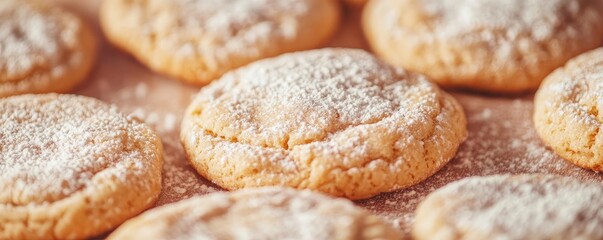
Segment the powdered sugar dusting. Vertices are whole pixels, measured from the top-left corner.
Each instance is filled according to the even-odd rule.
[[[571,178],[548,175],[532,175],[504,176],[476,177],[463,179],[438,190],[426,199],[426,207],[419,210],[426,214],[432,211],[439,211],[438,215],[442,218],[444,224],[468,236],[481,236],[498,239],[533,239],[574,238],[597,239],[603,238],[603,206],[603,186],[600,182],[594,183],[582,182]],[[430,205],[430,200],[442,199],[438,206]]]
[[[325,138],[329,134],[355,126],[373,123],[389,118],[396,119],[403,118],[409,125],[438,110],[427,107],[435,102],[437,98],[434,86],[421,77],[410,77],[403,70],[385,65],[363,51],[351,50],[325,49],[286,55],[266,61],[256,62],[238,71],[227,74],[218,82],[202,90],[192,106],[202,106],[204,112],[198,116],[201,120],[199,124],[204,128],[228,139],[237,138],[241,143],[290,149],[296,146]]]
[[[397,232],[383,221],[356,207],[350,201],[339,199],[334,199],[309,191],[298,191],[290,189],[277,187],[270,188],[248,189],[227,193],[216,193],[201,197],[194,198],[150,211],[133,220],[146,222],[148,224],[127,224],[115,233],[115,238],[126,238],[142,232],[150,236],[158,236],[170,239],[197,239],[202,238],[239,239],[243,238],[254,239],[395,239],[399,237]]]
[[[64,66],[70,59],[70,53],[76,48],[77,40],[77,34],[81,25],[76,17],[57,8],[46,7],[41,3],[32,3],[31,1],[3,0],[0,4],[0,82],[9,82],[18,80],[33,73],[46,72],[56,76],[62,74]]]
[[[185,160],[182,147],[177,134],[170,134],[169,136],[164,134],[162,139],[164,144],[166,165],[164,165],[163,178],[164,188],[156,205],[160,206],[161,205],[185,199],[196,196],[218,191],[222,191],[223,190],[210,182],[202,178]]]
[[[164,149],[164,167],[162,172],[163,182],[163,188],[159,198],[156,204],[158,206],[189,198],[194,196],[201,195],[217,191],[221,191],[221,189],[199,176],[186,160],[178,135],[180,118],[180,114],[176,115],[175,113],[171,112],[149,111],[137,106],[131,113],[131,116],[142,120],[156,130],[161,137]],[[137,90],[141,87],[137,84],[136,87],[124,89],[122,93],[125,97],[130,95],[126,93],[132,93],[137,96]]]
[[[112,176],[118,181],[126,181],[126,169],[130,175],[146,166],[139,161],[148,161],[157,158],[155,150],[141,149],[141,142],[151,142],[147,128],[118,112],[117,108],[92,99],[67,95],[25,95],[21,97],[6,98],[0,101],[0,121],[3,125],[0,129],[0,186],[0,204],[18,205],[35,204],[57,201],[89,185],[93,177],[101,171]],[[121,166],[123,160],[133,161],[133,166]]]
[[[554,104],[558,111],[551,114],[561,114],[564,116],[569,116],[571,120],[580,123],[593,126],[599,126],[603,124],[603,49],[597,49],[571,60],[565,67],[560,69],[554,73],[540,91],[554,98],[542,100],[549,105]]]
[[[419,3],[427,15],[431,18],[436,19],[434,23],[439,31],[437,33],[447,37],[454,36],[461,36],[467,34],[472,34],[476,31],[484,31],[483,37],[498,31],[501,31],[504,37],[511,39],[517,39],[520,35],[529,34],[537,40],[547,40],[554,32],[556,27],[565,24],[562,16],[565,14],[576,16],[579,10],[579,1],[557,0],[549,0],[545,1],[535,0],[520,0],[510,1],[488,0],[464,0],[456,1],[424,0]]]
[[[152,1],[141,1],[134,12],[142,12],[148,15],[144,16],[142,29],[145,35],[152,36],[161,36],[156,39],[161,42],[157,46],[169,52],[174,52],[179,57],[202,56],[210,69],[217,69],[221,66],[229,64],[230,56],[234,54],[241,55],[245,58],[253,57],[261,55],[260,49],[271,49],[273,42],[281,39],[290,40],[298,37],[298,27],[301,18],[308,13],[312,1],[286,0],[276,1],[262,0],[189,0],[163,1],[156,0]],[[172,34],[165,33],[178,31]],[[194,40],[199,36],[203,38]]]

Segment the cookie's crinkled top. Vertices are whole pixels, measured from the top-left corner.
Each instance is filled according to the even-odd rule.
[[[501,175],[503,176],[479,177],[467,178],[448,185],[429,196],[426,201],[433,197],[443,201],[438,201],[441,206],[435,206],[434,211],[438,211],[446,225],[471,236],[499,239],[563,239],[581,237],[585,239],[603,239],[603,197],[603,184],[583,182],[572,178],[550,175],[521,175],[517,176]]]
[[[59,8],[45,6],[43,2],[38,3],[27,0],[2,0],[0,4],[0,83],[17,81],[36,74],[49,72],[53,75],[59,75],[71,58],[78,55],[72,55],[78,43],[78,35],[81,24],[77,17]]]
[[[68,95],[50,95],[24,95],[0,100],[0,164],[0,203],[16,206],[49,203],[63,199],[77,191],[94,184],[95,176],[101,174],[116,181],[127,181],[126,174],[136,174],[137,169],[146,167],[146,161],[157,154],[154,144],[150,138],[150,130],[142,124],[120,113],[117,108],[93,99]]]
[[[327,49],[302,53],[285,55],[268,61],[261,61],[225,75],[222,79],[201,91],[192,106],[198,106],[198,110],[194,114],[202,128],[224,138],[262,147],[286,149],[290,150],[297,146],[336,137],[357,127],[382,121],[401,122],[411,125],[421,121],[428,121],[438,113],[439,89],[425,78],[384,64],[366,52],[354,50]]]

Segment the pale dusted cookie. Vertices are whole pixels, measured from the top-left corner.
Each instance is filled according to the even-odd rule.
[[[306,239],[310,240],[319,239],[353,240],[376,239],[401,239],[400,233],[392,228],[390,224],[358,207],[348,200],[331,198],[309,191],[297,191],[288,188],[269,188],[247,189],[229,193],[225,192],[214,193],[201,197],[197,197],[151,210],[134,219],[128,221],[108,237],[113,240],[122,239],[250,239]]]
[[[93,33],[89,26],[73,13],[55,6],[50,6],[43,1],[29,0],[0,0],[0,97],[29,93],[67,92],[83,81],[92,68],[96,57],[96,45]]]
[[[582,182],[572,178],[553,175],[500,175],[485,177],[471,177],[450,184],[432,193],[418,206],[417,213],[413,229],[413,235],[416,240],[429,239],[445,240],[450,239],[470,239],[474,240],[485,239],[530,239],[534,240],[545,239],[584,239],[603,239],[603,184]]]
[[[567,160],[579,166],[597,171],[603,171],[603,49],[597,49],[579,56],[569,61],[565,66],[558,69],[546,78],[535,97],[534,125],[541,139],[558,154]]]
[[[316,190],[332,195],[356,199],[367,198],[383,192],[398,190],[420,182],[433,174],[451,159],[466,136],[466,121],[462,108],[454,99],[424,77],[383,63],[364,51],[347,49],[324,49],[282,55],[276,58],[259,61],[224,75],[220,80],[201,90],[185,112],[181,132],[181,138],[189,160],[201,175],[227,189],[277,185]]]
[[[536,89],[548,74],[574,56],[599,46],[603,43],[603,2],[598,0],[405,0],[375,0],[366,5],[363,20],[363,26],[368,40],[375,52],[390,63],[423,73],[442,86],[500,93],[514,93]]]
[[[0,194],[0,239],[82,239],[97,235],[113,228],[152,205],[161,190],[162,148],[160,140],[152,130],[140,122],[122,114],[114,107],[91,98],[72,95],[45,94],[41,95],[24,95],[0,99]]]
[[[153,70],[195,84],[206,84],[219,77],[225,72],[257,60],[278,55],[287,52],[316,48],[326,43],[337,28],[340,14],[337,0],[105,0],[102,5],[100,19],[104,32],[112,43],[130,53]]]

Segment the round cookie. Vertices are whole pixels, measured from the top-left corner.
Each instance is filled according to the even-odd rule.
[[[103,2],[100,14],[101,24],[108,38],[112,43],[130,53],[147,66],[155,71],[172,76],[193,84],[206,84],[228,71],[257,60],[278,55],[287,52],[316,48],[326,43],[337,28],[341,11],[336,0],[281,0],[277,1],[255,0],[108,0]]]
[[[567,160],[579,166],[597,171],[603,171],[603,49],[597,49],[579,56],[569,61],[565,66],[558,69],[547,77],[536,94],[535,98],[534,125],[541,139],[558,154]]]
[[[432,193],[419,205],[413,229],[413,235],[416,240],[427,239],[537,239],[603,239],[603,201],[603,184],[582,182],[571,178],[552,175],[521,175],[517,176],[503,175],[484,177],[471,177],[450,184]]]
[[[97,235],[113,228],[152,205],[159,194],[161,187],[161,172],[163,161],[161,141],[152,130],[137,120],[122,114],[115,107],[87,97],[70,95],[43,94],[39,95],[23,95],[0,99],[0,185],[0,239],[82,239]]]
[[[73,13],[55,6],[49,6],[42,1],[28,0],[1,0],[0,5],[0,98],[15,95],[30,93],[65,92],[70,90],[83,81],[92,68],[95,60],[97,51],[94,35],[89,26]]]
[[[574,56],[599,46],[603,43],[603,9],[601,1],[585,0],[461,0],[454,1],[440,0],[375,0],[366,5],[363,18],[363,25],[368,41],[376,53],[390,63],[425,74],[440,85],[446,87],[461,88],[498,93],[515,93],[536,89],[548,74]]]
[[[424,77],[383,63],[364,51],[348,49],[323,49],[282,55],[272,59],[259,61],[224,75],[221,79],[202,89],[185,112],[181,131],[181,139],[189,160],[199,173],[211,181],[227,189],[277,185],[316,190],[327,194],[355,199],[367,198],[380,193],[404,188],[417,183],[432,175],[452,158],[467,134],[465,116],[458,102]]]
[[[401,239],[400,233],[394,230],[390,224],[358,207],[348,200],[334,199],[309,191],[297,191],[285,188],[261,188],[257,189],[247,189],[234,192],[220,192],[190,199],[151,210],[125,223],[112,234],[108,239],[309,239]]]

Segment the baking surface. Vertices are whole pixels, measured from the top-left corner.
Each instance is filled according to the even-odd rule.
[[[511,173],[551,173],[575,177],[588,181],[603,181],[603,175],[581,169],[566,162],[544,147],[532,126],[533,94],[517,97],[501,97],[455,92],[453,94],[464,107],[468,120],[469,137],[461,147],[456,157],[436,174],[422,183],[404,190],[382,194],[374,198],[357,202],[357,204],[385,218],[408,234],[413,220],[413,212],[419,202],[430,192],[452,181],[471,176]],[[95,26],[100,45],[100,52],[96,68],[85,83],[72,93],[94,97],[119,106],[122,111],[136,116],[151,125],[161,136],[165,150],[165,162],[163,174],[163,190],[156,205],[158,206],[222,189],[199,176],[186,160],[178,138],[181,114],[199,88],[185,84],[154,73],[147,69],[125,53],[118,50],[106,43],[98,29],[98,22],[96,18],[99,0],[78,1],[74,0],[54,0],[83,15]],[[359,11],[352,9],[346,9],[341,28],[329,46],[366,48],[366,43],[362,37],[359,25]]]

